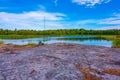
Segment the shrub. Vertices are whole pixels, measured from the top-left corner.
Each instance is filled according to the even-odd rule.
[[[112,44],[112,47],[116,48],[120,48],[120,40],[114,40]]]
[[[2,41],[0,41],[0,45],[4,44],[4,42]]]
[[[44,44],[41,40],[40,42],[39,40],[38,45],[44,45]]]

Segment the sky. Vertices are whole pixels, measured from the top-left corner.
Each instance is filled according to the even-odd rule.
[[[0,0],[0,28],[5,29],[13,29],[11,30],[18,29],[29,29],[37,30],[60,29],[82,29],[80,28],[87,29],[92,29],[96,30],[100,29],[104,30],[109,29],[120,29],[120,0]],[[45,29],[44,26],[44,17],[45,19]]]

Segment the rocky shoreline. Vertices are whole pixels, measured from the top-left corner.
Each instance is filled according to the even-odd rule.
[[[4,49],[2,53],[2,51],[3,47],[0,48],[0,80],[120,80],[120,48],[112,48],[93,46],[81,45],[75,44],[60,43],[56,43],[52,44],[47,44],[40,46],[39,46],[32,48],[31,47],[24,49],[13,49],[10,53],[9,50],[5,52]]]

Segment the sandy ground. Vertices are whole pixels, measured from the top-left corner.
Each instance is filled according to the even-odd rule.
[[[102,47],[90,46],[74,44],[60,43],[56,43],[52,44],[48,44],[41,46],[40,46],[33,48],[29,48],[20,50],[16,50],[11,52],[8,51],[4,52],[1,47],[0,49],[0,80],[120,80],[120,48],[112,48]],[[92,79],[95,77],[97,79]]]

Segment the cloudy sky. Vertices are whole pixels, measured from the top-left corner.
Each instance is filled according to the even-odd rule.
[[[82,28],[87,29],[120,29],[120,0],[0,0],[0,28],[7,29],[28,29],[43,30],[44,24],[44,18],[45,16],[46,24],[46,28],[44,29],[78,29]]]

